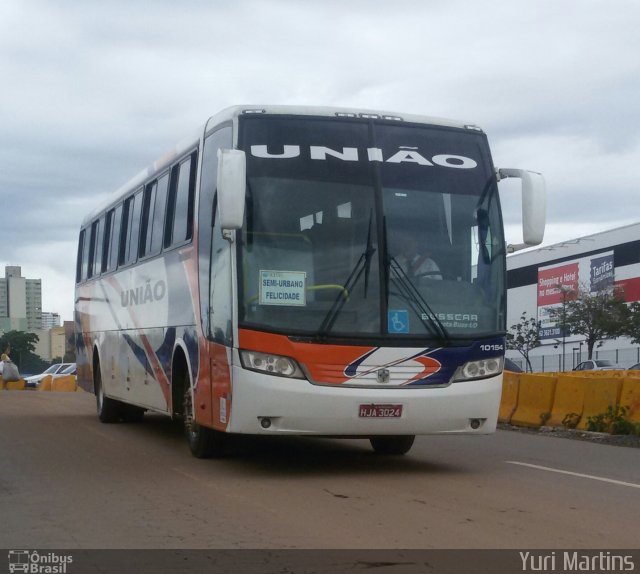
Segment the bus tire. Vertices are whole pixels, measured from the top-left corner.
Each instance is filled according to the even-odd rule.
[[[405,455],[411,448],[415,439],[415,435],[401,435],[399,436],[378,436],[370,438],[370,442],[373,449],[377,454],[390,455]]]
[[[218,458],[225,455],[226,438],[225,434],[221,432],[198,424],[195,420],[192,397],[192,390],[188,386],[184,394],[183,406],[184,420],[184,431],[191,453],[197,458],[209,458],[213,457]]]
[[[122,403],[113,399],[105,397],[101,377],[100,366],[98,362],[97,367],[94,371],[94,381],[96,397],[97,412],[99,420],[103,423],[114,423],[119,420],[122,412]]]

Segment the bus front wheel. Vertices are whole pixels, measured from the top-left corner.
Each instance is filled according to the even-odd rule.
[[[197,458],[204,458],[219,457],[225,455],[225,437],[224,433],[199,425],[195,420],[191,388],[187,388],[184,395],[183,405],[184,421],[184,432],[192,454]]]
[[[377,454],[390,455],[405,455],[411,448],[415,439],[415,435],[401,435],[399,436],[381,436],[371,437],[370,440],[371,445]]]

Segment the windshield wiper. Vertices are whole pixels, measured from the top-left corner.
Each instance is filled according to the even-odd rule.
[[[368,283],[371,264],[371,260],[376,250],[373,246],[371,235],[372,229],[372,213],[371,211],[368,226],[367,242],[365,250],[357,261],[342,287],[343,288],[336,298],[321,324],[318,333],[319,337],[325,337],[331,330],[337,318],[345,304],[352,290],[358,282],[363,273],[365,274],[364,295],[365,299],[367,295]]]
[[[364,280],[364,298],[367,298],[368,285],[371,265],[371,260],[376,250],[373,248],[371,235],[372,233],[372,227],[373,211],[371,208],[368,226],[367,241],[366,245],[366,249],[364,253],[365,259],[365,266],[364,271],[365,275]]]
[[[388,260],[389,278],[399,290],[399,294],[408,302],[412,309],[421,320],[427,330],[439,338],[444,342],[449,342],[451,337],[446,328],[397,261],[392,255]]]

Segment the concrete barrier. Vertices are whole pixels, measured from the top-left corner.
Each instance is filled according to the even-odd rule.
[[[10,391],[11,390],[25,390],[26,386],[26,383],[24,379],[20,379],[19,381],[4,382],[4,390]]]
[[[502,392],[498,420],[502,423],[510,423],[512,416],[516,409],[518,403],[518,399],[520,379],[520,373],[505,371],[503,375]]]
[[[51,387],[53,378],[51,374],[44,376],[37,388],[38,391],[51,391]]]
[[[551,416],[546,423],[549,426],[567,426],[574,429],[582,416],[584,405],[584,385],[585,377],[581,377],[569,375],[559,375],[557,380],[554,399],[551,411]]]
[[[537,427],[542,425],[555,426],[574,426],[577,422],[577,428],[587,430],[589,418],[607,413],[608,408],[618,405],[627,408],[627,419],[634,423],[640,423],[640,371],[586,371],[580,372],[528,374],[504,372],[502,392],[498,421],[518,426]]]
[[[627,419],[635,423],[640,423],[640,377],[634,375],[630,377],[625,377],[622,387],[619,405],[628,408]]]
[[[551,412],[554,399],[557,377],[537,374],[521,373],[520,380],[518,402],[517,407],[511,418],[511,423],[518,426],[535,427],[539,427],[546,422]]]
[[[51,392],[75,392],[77,387],[76,378],[74,375],[65,375],[65,376],[54,378],[51,384]]]
[[[613,377],[607,378],[599,376],[584,379],[584,407],[582,417],[578,427],[580,429],[587,429],[588,421],[588,417],[599,415],[605,413],[610,406],[615,407],[619,402],[623,379],[620,377]]]

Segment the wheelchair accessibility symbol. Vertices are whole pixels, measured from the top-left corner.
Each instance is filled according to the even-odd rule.
[[[409,333],[409,316],[407,310],[388,310],[388,332],[393,334],[402,333]]]

